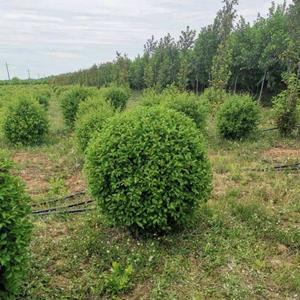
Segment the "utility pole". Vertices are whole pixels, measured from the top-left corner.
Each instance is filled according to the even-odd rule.
[[[30,80],[30,70],[28,69],[27,71],[28,75],[28,79]]]
[[[10,80],[10,75],[7,62],[5,63],[8,77],[8,80]]]

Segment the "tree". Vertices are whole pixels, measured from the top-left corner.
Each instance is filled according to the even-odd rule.
[[[216,29],[212,24],[208,26],[203,28],[202,29],[195,42],[195,46],[192,53],[193,58],[192,58],[194,69],[193,67],[195,86],[196,91],[198,91],[200,86],[203,88],[207,87],[211,78],[211,69],[213,57],[214,57],[218,47],[219,43],[218,35]]]
[[[281,74],[287,69],[280,58],[286,50],[287,46],[288,37],[286,12],[286,8],[285,4],[276,6],[274,2],[269,10],[268,18],[260,18],[255,25],[258,29],[258,35],[261,46],[261,55],[258,62],[262,75],[261,86],[259,100],[261,100],[266,81],[269,91],[276,92],[284,87],[281,82]]]
[[[187,26],[186,30],[181,32],[178,43],[178,46],[180,50],[179,61],[180,64],[178,72],[178,85],[181,90],[185,90],[191,87],[192,77],[193,62],[192,59],[192,47],[194,46],[195,40],[196,31],[194,30],[190,30],[190,26]]]
[[[130,61],[126,54],[122,55],[121,53],[117,51],[116,54],[116,63],[115,61],[116,69],[116,83],[120,85],[127,86],[129,85],[129,71]]]
[[[238,0],[224,0],[223,2],[225,3],[224,7],[219,11],[215,20],[215,24],[220,25],[217,27],[219,32],[220,42],[215,56],[214,56],[211,70],[212,78],[210,82],[212,87],[218,90],[225,90],[228,84],[229,80],[231,76],[232,52],[232,47],[230,37],[230,35],[233,29],[233,22],[236,17],[236,10],[233,8],[238,4]]]

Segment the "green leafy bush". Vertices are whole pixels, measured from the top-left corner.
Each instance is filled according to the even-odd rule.
[[[76,115],[76,119],[78,119],[80,118],[87,113],[93,112],[97,110],[101,110],[104,109],[106,110],[111,109],[111,108],[110,104],[106,102],[104,98],[100,96],[94,96],[87,98],[87,99],[79,104],[78,110]]]
[[[49,101],[51,96],[51,94],[49,90],[43,90],[36,94],[35,98],[37,99],[40,105],[46,109],[47,109],[49,105]]]
[[[152,107],[158,105],[160,105],[162,99],[161,94],[159,94],[153,89],[145,89],[142,94],[142,95],[139,99],[138,105],[141,106],[148,107]]]
[[[75,121],[78,108],[80,102],[85,101],[91,94],[91,93],[88,89],[79,87],[74,87],[62,94],[61,103],[61,105],[63,113],[64,118],[67,125],[72,128],[74,124]]]
[[[201,96],[201,98],[204,98],[208,100],[208,102],[217,103],[222,103],[227,99],[228,99],[230,95],[224,90],[222,89],[217,89],[213,87],[208,87],[210,88],[206,88]]]
[[[241,139],[246,138],[256,130],[259,120],[259,107],[250,96],[244,95],[236,95],[228,99],[221,105],[220,109],[217,114],[217,126],[219,134],[223,137],[227,139]]]
[[[276,125],[278,126],[280,134],[283,136],[287,136],[291,134],[295,128],[300,119],[300,109],[299,105],[300,95],[300,82],[295,74],[285,74],[284,79],[287,85],[287,90],[281,92],[280,94],[273,98],[273,112],[275,119]]]
[[[205,128],[207,119],[208,111],[208,109],[204,102],[200,102],[198,97],[194,96],[187,94],[188,95],[183,94],[182,96],[180,95],[169,100],[162,104],[169,108],[184,114],[185,115],[191,118],[195,123],[198,128],[203,129]]]
[[[114,112],[110,107],[105,106],[95,111],[84,114],[76,120],[75,127],[75,136],[77,145],[80,150],[84,152],[89,142],[95,133],[96,132],[100,132],[107,120],[108,119],[113,116]]]
[[[184,96],[185,97],[190,94],[184,92],[183,94],[175,85],[171,85],[167,87],[162,91],[159,91],[155,89],[151,88],[144,90],[142,96],[141,96],[138,104],[141,106],[151,107],[162,104],[162,103],[170,101],[175,98]]]
[[[12,165],[11,161],[7,159],[6,155],[2,152],[0,152],[0,299],[13,299],[18,292],[26,268],[27,256],[27,248],[29,241],[31,230],[31,225],[28,218],[30,211],[28,203],[29,198],[24,192],[24,187],[20,180],[11,174]]]
[[[204,149],[203,140],[192,120],[177,112],[160,107],[146,108],[140,107],[125,114],[112,118],[98,136],[91,141],[87,149],[86,163],[85,167],[91,193],[107,216],[116,223],[134,229],[148,231],[166,231],[177,225],[184,225],[190,217],[196,206],[200,203],[207,200],[211,190],[211,168]]]
[[[124,269],[121,267],[120,263],[116,262],[112,263],[111,273],[107,274],[105,278],[105,290],[110,293],[113,294],[117,294],[121,292],[123,292],[129,289],[130,287],[130,283],[133,272],[133,268],[131,264]]]
[[[149,89],[144,92],[139,102],[140,106],[148,107],[152,107],[157,105],[161,105],[179,112],[191,118],[196,124],[198,128],[204,129],[206,124],[208,112],[208,107],[207,103],[195,95],[185,92],[181,92],[175,86],[170,86],[162,91],[164,92],[159,93],[152,89]]]
[[[121,87],[114,86],[104,89],[103,94],[103,95],[107,102],[111,104],[116,110],[123,110],[125,107],[127,102],[130,97],[130,93],[128,90],[128,89]]]
[[[4,122],[4,134],[8,141],[14,144],[32,145],[39,144],[44,141],[45,136],[48,132],[49,126],[48,120],[45,112],[37,102],[36,100],[24,98],[20,98],[8,108]]]

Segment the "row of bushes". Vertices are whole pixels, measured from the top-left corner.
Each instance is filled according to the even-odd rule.
[[[258,106],[251,97],[246,95],[242,96],[230,96],[221,106],[217,114],[217,128],[221,136],[227,139],[241,139],[246,138],[252,134],[257,128],[260,116]],[[197,128],[203,132],[207,124],[209,108],[209,103],[195,95],[187,93],[180,93],[175,88],[170,88],[161,93],[157,93],[150,91],[145,92],[142,98],[138,103],[138,106],[145,107],[153,107],[157,106],[179,112],[193,120]],[[100,132],[108,119],[114,115],[112,107],[100,96],[94,96],[80,102],[76,110],[75,123],[75,135],[78,148],[84,152],[88,144],[95,132]]]
[[[110,118],[108,122],[104,122],[102,128],[93,134],[85,152],[85,169],[91,194],[97,201],[104,214],[114,223],[129,228],[134,231],[159,232],[164,232],[186,223],[200,203],[206,201],[210,195],[212,180],[211,169],[204,146],[203,133],[209,108],[209,104],[195,96],[187,93],[180,93],[172,88],[160,94],[150,91],[146,92],[136,108]],[[220,104],[216,116],[218,130],[221,136],[227,139],[243,139],[252,134],[257,128],[260,117],[259,108],[255,101],[248,95],[226,95],[224,103]]]
[[[259,108],[248,95],[229,95],[223,92],[219,93],[208,90],[200,97],[187,93],[179,93],[176,89],[171,87],[160,94],[150,90],[144,93],[138,104],[142,106],[152,106],[159,105],[182,113],[193,119],[197,127],[201,130],[205,129],[209,106],[213,106],[220,100],[225,102],[218,108],[217,117],[217,126],[219,134],[223,137],[229,139],[239,139],[246,138],[256,130],[259,120]],[[126,88],[113,86],[99,90],[76,87],[56,91],[61,96],[61,105],[66,124],[71,128],[75,127],[76,135],[80,150],[84,151],[90,138],[89,132],[101,129],[105,120],[113,115],[112,110],[123,111],[131,94]],[[38,144],[43,141],[49,127],[45,111],[49,105],[50,93],[49,89],[45,89],[31,97],[23,98],[8,107],[3,127],[6,138],[13,144]],[[289,135],[296,127],[300,115],[298,102],[299,96],[299,80],[295,77],[285,77],[288,88],[274,99],[274,114],[276,123],[282,135]],[[85,103],[88,98],[87,105],[93,107],[88,114],[83,113],[77,114],[80,104]],[[40,105],[35,104],[36,100]],[[214,97],[218,100],[213,101]]]
[[[122,111],[125,107],[128,100],[130,96],[130,92],[125,88],[115,86],[111,86],[113,87],[104,88],[97,90],[79,87],[75,87],[68,90],[64,92],[61,96],[61,105],[65,121],[67,125],[73,129],[77,114],[80,103],[85,101],[90,98],[95,99],[100,98],[112,107],[117,111]]]
[[[184,114],[192,119],[200,130],[203,131],[207,124],[208,115],[209,111],[215,110],[215,106],[217,106],[217,128],[221,137],[228,139],[241,139],[249,137],[257,128],[260,118],[259,107],[253,99],[248,95],[230,95],[223,93],[223,98],[224,102],[220,104],[218,100],[213,101],[209,98],[213,92],[209,91],[199,97],[193,94],[185,93],[181,93],[172,87],[159,94],[152,91],[146,91],[143,96],[140,105],[149,107],[158,105],[169,108]]]

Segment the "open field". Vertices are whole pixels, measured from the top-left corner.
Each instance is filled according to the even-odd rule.
[[[209,157],[213,168],[213,192],[208,203],[199,207],[195,218],[185,229],[166,235],[147,237],[133,236],[127,230],[113,227],[96,211],[73,215],[33,216],[34,233],[30,247],[31,254],[29,271],[25,279],[20,299],[204,299],[300,299],[300,181],[299,170],[275,171],[272,166],[299,163],[300,155],[300,137],[281,138],[276,130],[264,132],[260,131],[251,139],[244,142],[224,141],[217,135],[214,119],[210,116],[205,135]],[[46,144],[38,147],[9,147],[1,137],[1,147],[9,151],[18,168],[16,172],[24,179],[33,203],[80,191],[86,188],[86,181],[82,168],[84,159],[74,145],[74,136],[65,127],[59,105],[59,100],[53,92],[49,107],[50,131]],[[263,116],[261,128],[273,127],[269,109],[262,109]],[[127,107],[134,106],[138,99],[136,94]]]

